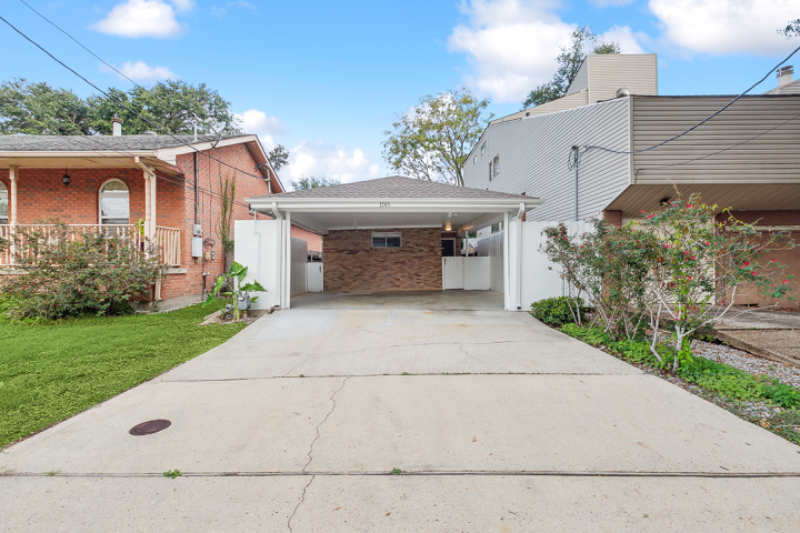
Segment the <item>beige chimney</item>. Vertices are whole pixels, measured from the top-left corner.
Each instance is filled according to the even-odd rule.
[[[123,121],[117,117],[113,117],[111,120],[112,124],[112,136],[122,136],[122,127]]]
[[[778,83],[778,87],[781,87],[793,81],[793,66],[788,65],[779,69],[777,73]]]

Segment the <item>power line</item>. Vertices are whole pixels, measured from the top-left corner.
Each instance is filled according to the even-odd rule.
[[[136,112],[117,99],[113,97],[63,62],[57,58],[51,53],[0,15],[0,19],[21,36],[39,49],[63,67],[71,72],[86,83],[115,103],[132,114],[138,117],[158,131],[162,132],[182,144],[203,155],[225,166],[249,176],[259,179],[263,179],[263,176],[257,176],[220,160],[207,153],[200,150],[169,132],[158,126],[140,114]]]
[[[626,151],[616,150],[604,147],[592,145],[584,146],[584,153],[593,150],[599,150],[617,154],[627,155],[640,153],[652,150],[684,136],[712,119],[727,109],[757,86],[767,79],[771,74],[779,68],[800,50],[800,45],[783,60],[777,65],[771,69],[758,81],[725,105],[701,121],[684,131],[674,136],[649,147],[638,150]]]
[[[35,9],[24,0],[18,0],[36,14],[61,32],[98,60],[118,74],[132,83],[137,87],[141,87],[138,83],[133,80],[120,71],[115,67],[104,60],[70,34]]]

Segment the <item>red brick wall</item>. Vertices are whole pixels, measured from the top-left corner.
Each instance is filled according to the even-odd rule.
[[[441,249],[441,230],[437,228],[422,228],[418,229],[380,230],[388,232],[401,232],[401,248],[371,248],[371,230],[332,231],[325,237],[324,274],[324,291],[329,292],[403,290],[442,290]]]
[[[790,211],[735,211],[731,213],[735,218],[746,223],[753,223],[759,226],[800,226],[800,211]],[[788,267],[775,276],[775,281],[780,282],[786,279],[790,275],[796,276],[789,282],[796,298],[800,292],[800,247],[788,250],[779,250],[764,254],[758,260],[767,261],[774,259]],[[800,308],[798,301],[776,300],[759,295],[756,287],[748,287],[743,291],[738,293],[734,303],[764,306],[779,304],[777,307],[795,309]],[[796,243],[800,243],[800,231],[787,232]],[[728,214],[722,214],[717,216],[718,222],[724,222],[728,220]],[[761,239],[765,240],[771,238],[766,231]]]
[[[308,251],[322,252],[322,240],[321,236],[301,228],[292,225],[291,232],[291,236],[304,240],[308,243]]]
[[[183,173],[183,178],[158,174],[157,179],[157,225],[181,229],[181,266],[187,273],[166,275],[162,281],[161,298],[166,299],[201,294],[204,285],[202,273],[209,273],[204,286],[211,288],[216,277],[222,273],[224,256],[218,230],[220,203],[220,173],[225,177],[236,177],[234,220],[253,219],[244,198],[268,195],[268,187],[249,151],[243,143],[204,152],[251,175],[236,171],[202,154],[198,154],[199,221],[202,226],[205,252],[214,252],[214,259],[195,259],[191,257],[192,226],[194,222],[194,166],[192,153],[178,156],[176,165]],[[66,187],[62,182],[63,169],[19,169],[18,188],[18,222],[22,224],[32,223],[39,219],[58,218],[68,224],[99,224],[99,189],[106,180],[115,178],[125,182],[130,192],[130,224],[145,217],[144,179],[142,171],[137,169],[70,169],[71,184]],[[310,250],[321,250],[321,236],[293,227],[293,234],[308,241]],[[0,170],[0,180],[10,189],[8,170]],[[258,219],[269,219],[266,215],[257,214]]]

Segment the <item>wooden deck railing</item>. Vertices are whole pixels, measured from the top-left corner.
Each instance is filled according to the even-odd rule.
[[[141,238],[141,231],[138,226],[130,224],[74,224],[68,226],[69,231],[67,235],[70,240],[78,240],[83,233],[100,233],[109,237],[116,236],[131,238],[138,244]],[[159,250],[161,261],[169,267],[179,266],[181,261],[180,240],[180,229],[163,227],[158,226],[156,232],[156,244]],[[39,230],[46,236],[50,236],[51,232],[54,239],[57,235],[57,225],[51,224],[21,224],[19,228],[27,230]],[[9,266],[13,264],[13,256],[10,249],[0,252],[0,266]],[[11,241],[11,225],[0,225],[0,238]]]

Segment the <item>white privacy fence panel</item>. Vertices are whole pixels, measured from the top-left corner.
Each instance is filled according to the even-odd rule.
[[[268,291],[261,293],[253,293],[259,297],[253,304],[254,309],[267,309],[275,305],[279,305],[279,289],[280,277],[279,258],[276,253],[278,249],[280,230],[280,220],[236,220],[234,224],[235,239],[234,260],[248,268],[246,282],[257,281]]]
[[[323,262],[312,262],[306,264],[306,269],[307,273],[306,280],[306,292],[323,292]]]
[[[461,258],[464,262],[464,290],[490,290],[491,284],[490,257],[465,257]]]
[[[549,261],[547,257],[540,249],[546,243],[546,237],[541,233],[545,228],[557,225],[558,222],[531,221],[522,223],[521,291],[520,298],[522,310],[529,310],[531,303],[542,299],[568,295],[568,289],[565,283],[561,278],[559,268]],[[593,231],[592,223],[580,221],[564,222],[569,235],[578,235]]]
[[[442,257],[442,272],[443,290],[460,289],[464,289],[464,258],[460,257]]]
[[[503,293],[503,233],[500,232],[479,241],[476,247],[478,256],[488,258],[490,275],[489,290]]]
[[[307,241],[293,237],[291,239],[291,279],[290,296],[306,293],[306,281],[308,257]]]

